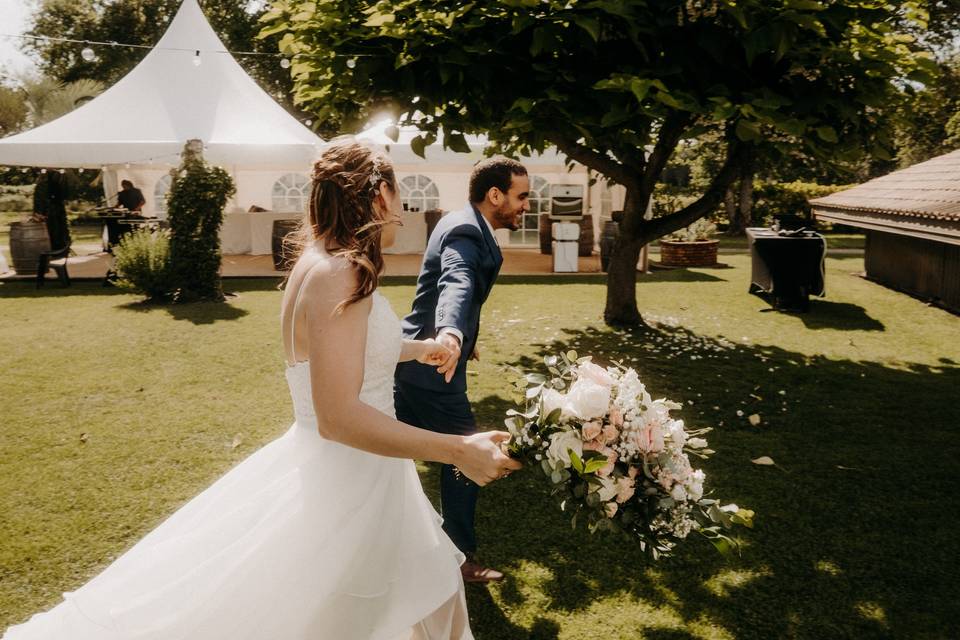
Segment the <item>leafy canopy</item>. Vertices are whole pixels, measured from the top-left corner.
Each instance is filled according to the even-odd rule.
[[[594,166],[619,182],[645,167],[646,150],[656,142],[665,122],[674,118],[688,138],[709,124],[726,123],[739,141],[801,145],[819,157],[851,155],[867,140],[875,154],[887,155],[892,143],[877,121],[876,112],[896,89],[893,79],[922,79],[934,65],[929,55],[918,51],[907,29],[922,27],[926,16],[921,2],[770,0],[507,0],[463,3],[440,0],[382,0],[375,2],[280,0],[263,17],[262,38],[282,34],[280,49],[293,58],[294,100],[332,129],[349,129],[385,108],[404,115],[426,133],[413,145],[419,149],[443,129],[445,146],[464,148],[463,133],[486,133],[507,152],[529,153],[555,143],[562,148],[576,143],[619,165]]]

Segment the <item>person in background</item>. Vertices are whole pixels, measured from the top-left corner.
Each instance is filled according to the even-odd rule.
[[[118,192],[117,197],[118,205],[138,214],[142,214],[142,209],[146,202],[141,190],[135,187],[131,181],[125,179],[121,181],[122,190]]]
[[[65,205],[66,195],[66,181],[63,174],[56,171],[48,171],[41,174],[37,182],[34,192],[34,217],[44,222],[49,235],[51,251],[57,251],[68,247],[71,241]]]

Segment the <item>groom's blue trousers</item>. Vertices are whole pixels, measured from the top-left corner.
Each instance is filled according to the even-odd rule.
[[[396,380],[395,385],[395,407],[397,419],[408,424],[440,433],[459,435],[470,435],[477,431],[475,418],[465,393],[440,393]],[[455,470],[452,465],[444,464],[441,469],[440,491],[443,528],[456,546],[466,554],[473,554],[477,546],[474,519],[479,486]]]

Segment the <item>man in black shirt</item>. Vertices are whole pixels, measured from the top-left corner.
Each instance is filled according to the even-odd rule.
[[[121,180],[122,190],[118,192],[117,196],[119,205],[137,214],[141,214],[145,201],[143,194],[139,189],[135,188],[132,182],[128,180]]]

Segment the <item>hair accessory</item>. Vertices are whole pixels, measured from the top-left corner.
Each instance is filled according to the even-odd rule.
[[[373,167],[369,179],[371,188],[376,188],[379,183],[382,179],[381,169],[382,161],[381,157],[375,157],[372,162]]]

